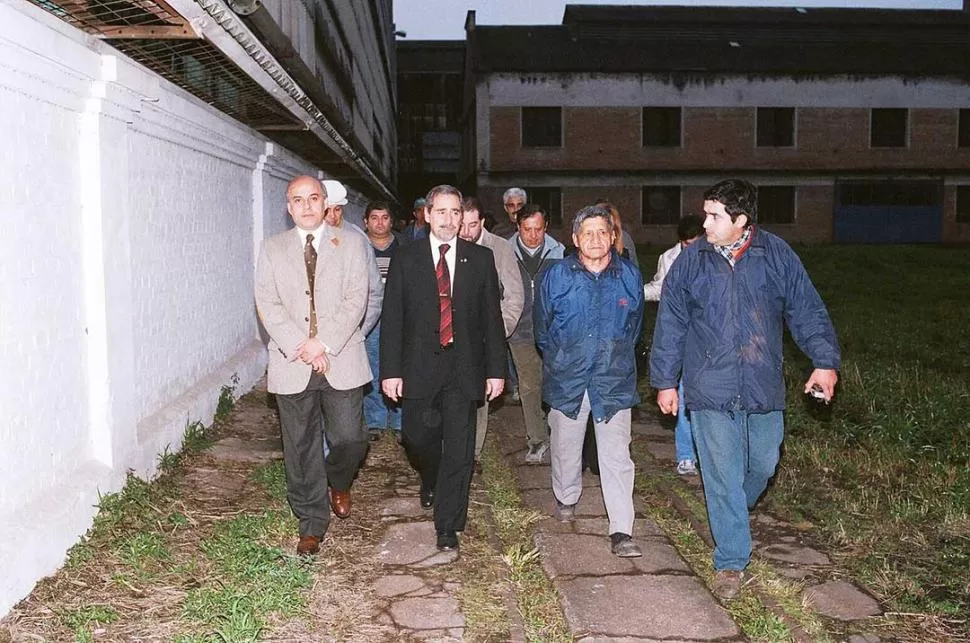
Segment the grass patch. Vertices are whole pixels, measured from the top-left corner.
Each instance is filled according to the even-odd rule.
[[[543,518],[540,512],[523,508],[511,469],[503,463],[491,444],[487,444],[482,456],[485,488],[503,550],[503,559],[507,566],[517,605],[523,620],[526,636],[529,641],[564,642],[573,640],[561,610],[557,593],[541,567],[539,553],[533,543],[534,524]]]
[[[843,366],[835,400],[828,408],[805,402],[802,387],[811,365],[786,336],[787,436],[778,474],[766,498],[772,511],[792,522],[809,521],[834,561],[874,592],[893,616],[892,631],[932,631],[944,638],[970,638],[970,574],[970,456],[970,334],[963,328],[970,313],[970,254],[965,249],[928,246],[803,246],[795,247],[827,305],[842,346]],[[651,337],[657,306],[647,306],[646,336]],[[646,382],[641,390],[648,402],[654,395]],[[649,274],[653,265],[642,253],[641,264]]]
[[[285,472],[285,467],[283,461],[277,460],[259,467],[252,472],[251,479],[262,487],[269,497],[277,501],[285,501],[287,496]]]
[[[236,402],[235,392],[240,380],[238,374],[234,373],[230,379],[230,383],[222,386],[215,413],[215,420],[220,421],[225,420],[234,407]]]
[[[787,418],[789,437],[776,484],[769,498],[777,511],[813,522],[840,563],[878,594],[891,611],[923,614],[952,623],[954,634],[970,635],[970,627],[962,616],[970,612],[970,469],[967,464],[970,448],[970,337],[962,328],[970,310],[970,255],[964,250],[933,247],[861,248],[826,247],[798,249],[827,303],[843,347],[843,374],[833,406],[822,410],[801,403],[800,382],[809,365],[790,345],[786,376],[790,403]]]
[[[255,640],[266,627],[266,618],[271,614],[284,617],[302,614],[306,608],[306,597],[303,591],[312,582],[312,568],[301,559],[286,555],[282,549],[265,543],[287,536],[294,531],[294,519],[282,510],[267,510],[260,514],[244,514],[217,524],[211,537],[201,543],[201,548],[215,576],[203,587],[190,591],[184,602],[182,613],[184,619],[204,624],[211,629],[217,640],[234,641]]]
[[[93,629],[115,622],[118,618],[118,613],[112,606],[100,604],[91,604],[68,610],[59,615],[62,624],[73,632],[78,642],[85,643],[93,640]]]

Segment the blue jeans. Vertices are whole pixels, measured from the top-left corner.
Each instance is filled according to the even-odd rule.
[[[699,410],[691,412],[691,422],[698,452],[710,526],[715,545],[713,560],[715,570],[742,570],[749,563],[752,547],[748,513],[764,491],[777,466],[784,432],[782,411],[752,414],[740,410],[732,411]]]
[[[400,407],[384,397],[380,387],[379,362],[380,328],[380,321],[365,339],[365,347],[368,359],[373,375],[373,381],[364,387],[363,412],[365,426],[370,429],[391,429],[399,432],[401,428],[401,414]]]
[[[676,458],[678,462],[684,460],[697,461],[690,421],[687,416],[686,412],[682,380],[678,386],[678,392],[679,406],[678,410],[677,423],[675,427],[675,440]]]

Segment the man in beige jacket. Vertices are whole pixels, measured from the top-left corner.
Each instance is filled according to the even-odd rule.
[[[462,201],[463,215],[459,236],[467,241],[489,248],[492,252],[495,266],[499,278],[504,337],[508,338],[515,329],[523,309],[524,295],[523,286],[514,252],[507,240],[492,233],[484,228],[484,213],[477,198],[467,197]],[[476,418],[475,471],[479,472],[481,455],[487,431],[489,403],[486,399],[478,409]]]
[[[367,270],[370,258],[365,237],[349,230],[331,227],[325,223],[326,191],[317,179],[303,175],[292,180],[287,189],[287,210],[297,227],[264,240],[257,264],[255,295],[259,316],[269,336],[268,390],[277,396],[283,441],[288,499],[301,527],[297,554],[315,555],[329,524],[330,506],[338,517],[346,517],[350,510],[350,486],[367,449],[367,435],[362,420],[362,386],[371,379],[361,326],[368,300]],[[321,411],[330,452],[324,458]]]

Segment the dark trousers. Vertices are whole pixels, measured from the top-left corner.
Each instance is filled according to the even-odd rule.
[[[436,529],[440,531],[463,531],[467,520],[468,500],[473,467],[475,436],[476,401],[469,399],[457,382],[453,353],[445,352],[435,356],[439,363],[435,370],[440,383],[436,393],[431,398],[404,398],[402,406],[402,441],[411,464],[420,475],[422,488],[435,490],[434,519]]]
[[[368,439],[362,416],[362,387],[346,390],[333,389],[324,376],[314,372],[305,390],[301,393],[277,396],[284,451],[288,501],[300,524],[300,535],[323,536],[329,524],[330,514],[328,484],[337,490],[348,490],[367,451]],[[330,447],[329,455],[324,459],[323,440],[324,431]]]

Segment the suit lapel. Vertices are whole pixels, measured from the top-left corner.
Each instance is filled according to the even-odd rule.
[[[465,295],[469,288],[468,284],[471,277],[471,270],[466,252],[467,243],[456,238],[457,245],[456,250],[455,272],[452,289],[452,298],[454,303],[459,304],[463,304],[465,299]]]

